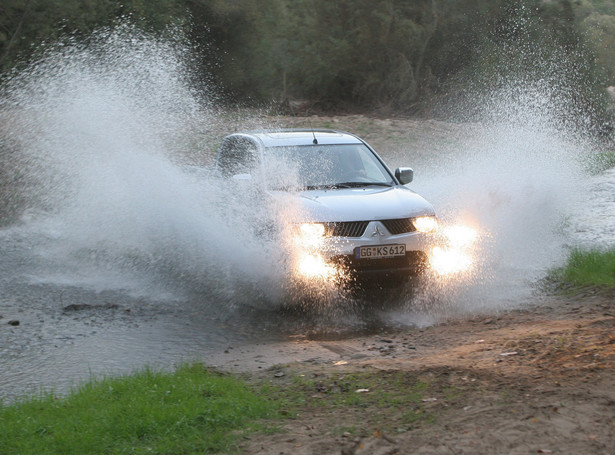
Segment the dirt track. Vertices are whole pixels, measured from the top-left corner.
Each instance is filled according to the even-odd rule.
[[[615,446],[615,337],[615,301],[611,295],[591,295],[573,298],[547,297],[534,307],[494,315],[458,320],[426,328],[328,342],[303,340],[272,347],[253,347],[226,354],[226,366],[253,371],[252,376],[280,384],[301,377],[319,378],[318,384],[327,384],[328,379],[358,371],[370,371],[380,378],[398,371],[407,381],[422,381],[429,385],[417,411],[432,416],[409,423],[403,412],[394,412],[384,403],[362,407],[337,407],[333,412],[318,403],[334,397],[335,387],[317,387],[296,417],[284,422],[282,431],[268,435],[253,436],[244,445],[245,454],[384,454],[403,453],[481,454],[504,453],[612,454]],[[267,369],[278,362],[283,365]]]

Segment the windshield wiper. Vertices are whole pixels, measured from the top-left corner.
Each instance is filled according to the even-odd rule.
[[[342,182],[340,183],[329,184],[313,185],[309,185],[304,188],[307,190],[330,189],[335,189],[354,188],[368,186],[378,186],[391,187],[392,185],[391,183],[379,182]]]
[[[322,184],[320,185],[307,185],[303,188],[306,190],[310,190],[329,189],[334,189],[338,187],[334,184]]]
[[[334,187],[339,188],[353,188],[367,186],[378,186],[391,187],[392,185],[391,183],[381,182],[345,182],[341,183],[337,183],[333,185]]]

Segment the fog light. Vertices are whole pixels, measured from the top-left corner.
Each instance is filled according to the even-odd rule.
[[[321,256],[317,254],[305,254],[299,259],[298,266],[298,270],[301,275],[308,278],[328,278],[334,274],[334,268],[327,264]]]

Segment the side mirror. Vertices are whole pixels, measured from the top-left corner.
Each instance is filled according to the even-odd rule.
[[[413,181],[413,169],[408,167],[400,167],[395,170],[395,176],[399,182],[403,185],[407,184]]]

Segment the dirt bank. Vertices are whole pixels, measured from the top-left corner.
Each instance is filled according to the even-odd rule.
[[[251,377],[281,384],[307,378],[318,379],[306,383],[308,398],[298,414],[282,424],[281,431],[266,435],[253,436],[243,445],[246,454],[385,454],[402,453],[483,454],[504,453],[611,454],[615,445],[615,337],[615,300],[612,295],[589,295],[574,298],[545,297],[531,307],[490,316],[470,317],[432,326],[335,341],[298,340],[276,346],[256,346],[225,353],[218,358],[228,369],[251,370]],[[409,384],[426,384],[421,399],[412,411],[429,418],[408,418],[408,410],[391,407],[391,399],[357,406],[322,407],[322,401],[335,399],[340,378],[357,372],[369,372],[382,380],[378,387],[386,387],[392,371]],[[359,393],[376,393],[372,390]]]

